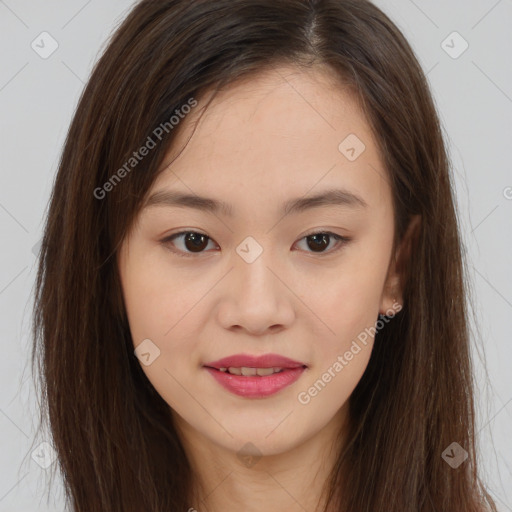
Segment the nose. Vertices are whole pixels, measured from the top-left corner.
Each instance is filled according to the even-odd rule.
[[[245,261],[237,255],[235,255],[233,267],[224,281],[222,298],[218,311],[218,318],[223,328],[235,331],[244,331],[253,335],[259,335],[278,332],[290,326],[295,317],[292,299],[294,294],[290,289],[282,270],[266,257],[266,252],[264,251],[252,264]]]

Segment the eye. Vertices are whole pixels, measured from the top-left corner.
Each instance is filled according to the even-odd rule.
[[[178,255],[185,257],[189,257],[194,254],[204,253],[209,241],[214,241],[204,233],[193,231],[183,231],[165,238],[160,242],[166,246],[173,246],[169,248]],[[335,252],[351,241],[351,238],[342,236],[328,231],[326,232],[315,232],[301,238],[299,241],[306,240],[308,247],[312,249],[311,251],[305,251],[321,254]],[[329,247],[331,238],[338,242],[336,248],[326,251],[326,247]],[[175,240],[180,240],[184,247],[176,250],[172,247],[176,247]]]
[[[207,245],[208,240],[212,240],[207,235],[199,232],[191,231],[183,231],[170,236],[162,240],[162,243],[167,246],[170,245],[174,245],[174,240],[181,239],[186,250],[180,249],[178,251],[172,250],[180,256],[188,257],[187,251],[190,253],[201,253]]]
[[[351,238],[342,236],[331,232],[315,232],[304,236],[301,240],[306,240],[307,247],[311,248],[313,253],[318,253],[322,254],[327,252],[330,253],[334,252],[340,249],[349,242],[350,242]],[[323,250],[330,245],[330,240],[331,238],[338,242],[335,248],[328,251]]]

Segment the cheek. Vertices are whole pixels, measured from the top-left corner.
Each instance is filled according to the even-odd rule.
[[[161,272],[161,267],[154,266],[132,265],[123,277],[123,289],[130,330],[135,354],[139,360],[143,371],[154,388],[171,407],[181,410],[190,405],[190,395],[185,391],[182,383],[187,382],[187,375],[198,358],[197,353],[200,325],[194,317],[194,305],[208,289],[199,290],[195,289],[193,283],[179,282],[184,279],[173,272]]]
[[[322,417],[326,422],[329,414],[332,414],[345,404],[364,373],[371,355],[373,344],[374,327],[378,316],[379,293],[369,281],[363,287],[364,281],[358,281],[354,275],[350,279],[338,281],[329,291],[318,298],[317,306],[328,329],[323,329],[323,335],[314,336],[313,364],[296,398],[300,406],[308,406],[308,411],[315,411],[314,416]]]
[[[366,369],[372,351],[376,324],[378,317],[380,301],[387,268],[386,251],[376,255],[371,251],[369,246],[362,247],[354,252],[330,275],[330,279],[322,280],[323,287],[319,288],[309,287],[310,293],[304,296],[304,300],[318,315],[321,320],[322,332],[317,332],[315,338],[314,358],[315,364],[311,369],[304,392],[302,404],[308,403],[314,399],[317,403],[330,409],[339,407],[345,403]]]
[[[378,317],[380,303],[385,277],[386,266],[384,261],[379,262],[373,261],[363,255],[355,255],[346,261],[337,269],[314,284],[309,282],[306,289],[310,291],[302,293],[303,301],[316,313],[325,329],[321,329],[325,340],[330,340],[327,346],[327,351],[342,348],[367,327],[374,324]]]
[[[200,332],[204,324],[204,319],[198,317],[204,299],[211,287],[209,282],[165,265],[142,256],[134,249],[131,254],[129,263],[121,271],[124,299],[134,348],[142,352],[142,347],[149,346],[149,352],[158,356],[147,366],[139,356],[143,370],[158,392],[167,392],[169,387],[174,388],[172,375],[182,381],[186,366],[184,362],[189,366],[188,371],[200,360],[199,345],[201,338]]]
[[[146,257],[139,257],[134,251],[129,265],[125,267],[122,277],[123,292],[131,330],[135,344],[140,338],[152,337],[162,339],[170,337],[178,330],[182,331],[189,316],[193,316],[194,307],[209,290],[209,282],[166,265],[160,260],[150,259]]]

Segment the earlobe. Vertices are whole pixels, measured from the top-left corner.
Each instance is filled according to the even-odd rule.
[[[400,305],[400,309],[403,303],[402,291],[399,272],[398,271],[397,254],[395,253],[392,257],[389,266],[386,281],[383,290],[379,312],[382,315],[386,315],[391,310],[396,310]]]
[[[411,255],[419,233],[421,222],[421,215],[413,215],[398,247],[392,256],[389,266],[386,281],[383,290],[379,312],[380,314],[385,315],[390,309],[395,311],[403,307],[403,291],[407,274],[407,270],[410,262]]]

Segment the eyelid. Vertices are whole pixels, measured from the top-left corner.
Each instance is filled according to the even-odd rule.
[[[329,230],[329,229],[316,228],[301,236],[297,241],[299,242],[308,237],[314,235],[323,234],[328,235],[336,240],[337,245],[329,250],[324,252],[315,253],[314,251],[304,251],[308,256],[319,257],[327,257],[333,254],[338,252],[342,249],[349,243],[352,241],[352,237],[340,235]]]
[[[216,243],[209,235],[196,229],[182,229],[182,230],[164,237],[160,242],[161,243],[175,254],[181,257],[194,257],[195,255],[199,256],[207,253],[205,252],[194,253],[190,252],[186,252],[169,247],[170,243],[176,238],[183,235],[191,233],[207,237],[209,241]]]
[[[303,251],[313,256],[325,257],[339,251],[350,242],[352,241],[352,237],[340,235],[326,229],[316,228],[302,235],[297,241],[302,241],[303,239],[313,235],[324,234],[328,235],[336,240],[338,242],[338,246],[327,251],[316,253],[312,251]],[[214,243],[217,244],[209,235],[194,228],[195,229],[185,229],[168,235],[159,241],[175,254],[181,257],[192,257],[207,254],[208,251],[198,252],[199,253],[186,252],[168,247],[169,243],[180,236],[191,233],[204,236]]]

